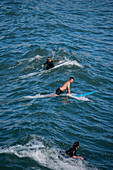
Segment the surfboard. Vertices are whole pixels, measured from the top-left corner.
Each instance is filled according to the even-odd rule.
[[[84,94],[80,94],[74,96],[78,97],[81,97],[89,95],[95,93],[97,91],[93,91],[93,92],[86,93]]]

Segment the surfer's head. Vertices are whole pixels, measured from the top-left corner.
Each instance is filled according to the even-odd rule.
[[[49,56],[47,59],[48,62],[51,62],[51,58]]]
[[[70,82],[73,83],[74,82],[74,78],[72,77],[70,77]]]
[[[78,149],[79,147],[79,142],[75,142],[73,145],[73,149],[74,148]]]

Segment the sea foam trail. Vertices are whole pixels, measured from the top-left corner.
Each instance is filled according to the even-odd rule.
[[[67,170],[71,169],[72,170],[77,170],[81,169],[82,170],[86,170],[87,168],[85,162],[81,160],[72,160],[70,159],[68,160],[64,158],[65,159],[61,160],[58,157],[59,151],[60,149],[53,148],[49,148],[45,146],[39,141],[35,140],[37,139],[32,139],[27,143],[23,145],[18,145],[2,148],[0,146],[0,154],[4,153],[5,154],[10,154],[15,155],[20,158],[29,158],[36,161],[36,162],[42,166],[52,169],[56,170],[60,169],[59,170],[63,169]]]
[[[43,95],[37,94],[33,96],[24,96],[23,98],[27,99],[31,99],[42,98],[50,97],[54,97],[54,94],[56,93],[49,93],[51,94]],[[56,95],[56,97],[57,97],[57,96]]]
[[[30,99],[43,98],[47,96],[45,95],[43,95],[37,94],[33,96],[24,96],[25,99]]]
[[[67,66],[70,65],[75,65],[79,67],[83,67],[82,68],[84,67],[76,61],[74,61],[68,60],[54,67],[53,69],[56,68],[67,65]]]
[[[47,70],[43,70],[36,72],[27,74],[27,75],[20,76],[21,80],[22,79],[30,77],[37,75],[41,75],[45,73],[47,73],[57,68],[64,66],[74,65],[82,68],[84,67],[76,61],[74,60],[75,61],[67,60],[62,63],[57,65],[51,69]]]
[[[34,76],[38,74],[40,72],[33,72],[35,73],[30,73],[26,75],[21,76],[18,78],[22,79]]]

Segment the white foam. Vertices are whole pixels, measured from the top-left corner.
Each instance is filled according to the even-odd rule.
[[[32,139],[27,143],[23,145],[17,145],[4,148],[4,149],[0,147],[0,153],[7,153],[15,155],[19,157],[19,158],[23,158],[27,157],[34,160],[39,164],[42,166],[53,169],[54,170],[61,170],[63,169],[68,170],[77,170],[81,169],[82,170],[86,170],[87,168],[85,162],[80,160],[74,160],[68,159],[60,160],[58,157],[58,149],[54,148],[49,148],[45,146],[40,142],[35,139]]]
[[[38,98],[42,98],[46,95],[35,94],[37,95],[31,96],[24,96],[24,98],[29,99],[34,99]]]
[[[38,74],[38,72],[33,72],[35,73],[30,73],[26,75],[20,76],[21,80],[22,79],[34,76]]]
[[[38,55],[34,57],[29,59],[29,62],[31,62],[36,59],[40,59],[43,58],[39,55]]]
[[[79,67],[83,67],[82,68],[84,67],[76,61],[75,60],[73,61],[66,59],[66,61],[60,64],[59,64],[56,66],[51,69],[53,69],[63,66],[67,65],[65,66],[74,65],[75,65]]]

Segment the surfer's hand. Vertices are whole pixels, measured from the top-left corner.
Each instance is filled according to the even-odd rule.
[[[44,67],[44,64],[42,64],[42,67]]]
[[[62,63],[64,61],[59,61],[59,63]]]
[[[73,156],[73,158],[81,158],[79,159],[84,160],[84,158],[80,156]]]

